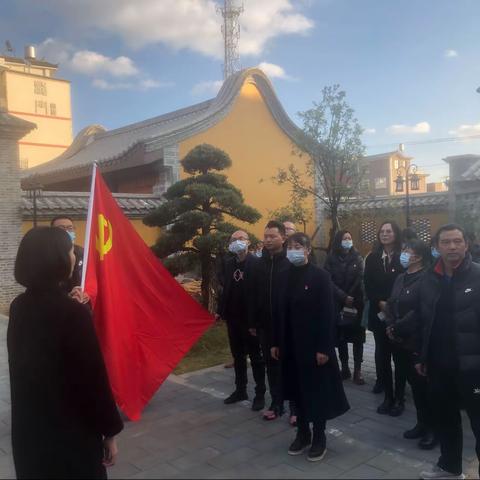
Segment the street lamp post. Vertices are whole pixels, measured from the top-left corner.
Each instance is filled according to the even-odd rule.
[[[404,191],[403,187],[404,181],[406,184],[406,226],[409,227],[410,225],[410,187],[412,191],[419,190],[419,177],[416,172],[417,172],[418,168],[415,164],[411,164],[406,167],[401,167],[397,169],[397,177],[395,181],[396,185],[396,192],[399,193]],[[405,171],[405,180],[402,175],[402,174],[402,170]]]
[[[33,213],[33,227],[36,228],[37,226],[37,198],[42,195],[41,194],[43,187],[42,185],[36,184],[29,189],[27,191],[28,198],[32,199]]]

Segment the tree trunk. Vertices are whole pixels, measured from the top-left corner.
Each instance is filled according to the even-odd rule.
[[[210,258],[206,258],[202,257],[201,260],[201,272],[202,280],[201,284],[202,302],[203,306],[208,309],[210,305],[210,296],[212,276],[212,266]]]

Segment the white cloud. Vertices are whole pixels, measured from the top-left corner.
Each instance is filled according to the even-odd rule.
[[[48,61],[53,63],[66,64],[69,62],[70,58],[74,51],[74,47],[68,43],[52,38],[47,38],[46,40],[36,46],[36,53],[38,58],[43,58]]]
[[[222,86],[224,81],[218,80],[213,81],[206,81],[195,84],[190,93],[195,96],[199,96],[207,94],[216,95]]]
[[[454,129],[450,130],[448,133],[451,135],[459,136],[460,137],[464,137],[474,135],[479,135],[480,133],[480,123],[476,124],[464,124],[460,125]]]
[[[174,50],[188,49],[218,59],[222,58],[223,44],[220,28],[222,21],[221,15],[215,9],[224,2],[219,0],[96,0],[69,1],[61,0],[43,0],[41,7],[61,16],[84,36],[86,29],[104,31],[119,37],[131,47],[138,48],[154,44],[163,44]],[[242,55],[260,55],[270,40],[286,34],[305,34],[313,28],[314,22],[302,13],[303,6],[296,0],[244,0],[244,12],[240,15],[241,37],[239,48]]]
[[[364,128],[364,133],[367,134],[374,134],[376,133],[376,129],[374,128],[366,128],[365,130]]]
[[[458,52],[456,50],[452,49],[447,49],[446,51],[445,49],[444,56],[447,58],[453,58],[458,56]]]
[[[171,82],[160,82],[155,80],[149,79],[145,79],[137,81],[127,82],[113,82],[100,78],[95,78],[92,83],[93,86],[99,89],[106,90],[147,90],[155,88],[162,88],[169,87],[175,84]]]
[[[258,66],[268,77],[273,78],[278,78],[288,80],[292,78],[290,76],[286,74],[285,70],[281,66],[274,64],[265,62],[261,62]]]
[[[139,71],[132,60],[125,56],[120,56],[116,58],[111,58],[96,52],[87,50],[83,50],[75,53],[70,61],[70,67],[75,71],[87,75],[92,75],[104,73],[117,77],[132,76],[138,75]]]
[[[390,126],[386,128],[386,132],[393,135],[414,134],[422,134],[429,133],[431,129],[430,124],[424,121],[416,124],[412,126],[401,124],[395,124]]]

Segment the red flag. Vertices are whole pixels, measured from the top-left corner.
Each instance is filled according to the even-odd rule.
[[[92,298],[95,326],[106,364],[113,393],[120,409],[132,420],[138,420],[142,410],[166,378],[198,339],[213,322],[212,316],[192,298],[185,291],[163,266],[140,237],[123,213],[94,166],[85,245],[85,290]]]

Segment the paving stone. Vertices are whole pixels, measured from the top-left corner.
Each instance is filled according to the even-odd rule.
[[[211,447],[205,447],[205,448],[189,453],[174,460],[169,463],[176,468],[180,470],[187,470],[199,465],[203,464],[217,456],[221,454],[221,452]]]
[[[365,464],[364,465],[360,465],[342,474],[339,478],[358,479],[367,479],[384,478],[385,472]]]
[[[259,453],[251,448],[247,447],[241,447],[231,452],[219,455],[212,459],[208,461],[209,464],[219,469],[226,469],[248,461],[251,461],[254,457],[259,455]]]
[[[180,473],[180,471],[171,465],[167,463],[159,463],[154,467],[146,470],[142,470],[142,471],[130,477],[130,478],[141,479],[155,479],[168,478],[166,479],[172,478],[176,475]]]
[[[116,465],[108,469],[108,477],[115,479],[121,479],[129,477],[139,473],[140,469],[136,467],[129,462],[119,461]]]

